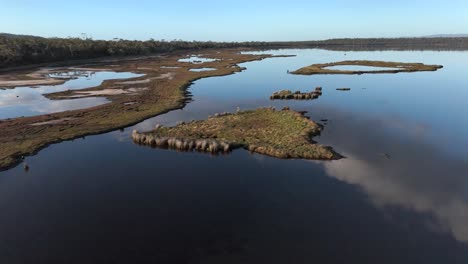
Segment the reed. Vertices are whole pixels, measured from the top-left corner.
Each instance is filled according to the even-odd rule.
[[[310,139],[314,136],[319,135],[323,127],[307,118],[304,111],[300,112],[293,111],[288,108],[278,111],[273,106],[249,111],[241,111],[234,113],[222,113],[206,120],[195,121],[188,123],[181,123],[173,127],[159,127],[151,131],[141,133],[135,130],[132,133],[133,141],[138,144],[159,148],[172,149],[180,151],[195,151],[214,154],[228,153],[237,148],[243,148],[252,152],[263,154],[279,158],[296,158],[329,160],[343,157],[329,147],[320,145]]]

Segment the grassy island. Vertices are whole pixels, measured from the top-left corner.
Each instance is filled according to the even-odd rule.
[[[293,92],[290,90],[283,90],[278,92],[274,92],[270,97],[271,100],[311,100],[316,99],[322,95],[322,87],[316,87],[313,91],[309,92],[305,92],[297,91]]]
[[[290,72],[291,74],[302,75],[327,74],[375,74],[392,73],[409,72],[432,71],[436,71],[444,66],[438,65],[428,65],[420,63],[411,63],[395,62],[379,61],[357,60],[355,61],[345,61],[329,63],[319,64],[315,64],[308,66],[302,68],[292,72]],[[361,66],[376,67],[376,70],[347,70],[332,69],[328,68],[334,66]],[[387,68],[380,70],[377,68]],[[389,68],[395,68],[393,69],[387,69]]]
[[[261,108],[256,110],[238,112],[233,114],[229,113],[218,114],[205,120],[179,124],[173,127],[167,127],[157,126],[155,130],[144,133],[133,131],[132,136],[135,143],[157,147],[174,149],[182,151],[196,151],[213,153],[228,152],[237,148],[243,148],[258,153],[285,159],[289,158],[323,160],[338,159],[342,157],[329,147],[319,145],[310,139],[321,132],[322,127],[300,113],[287,109],[277,111],[273,108]]]

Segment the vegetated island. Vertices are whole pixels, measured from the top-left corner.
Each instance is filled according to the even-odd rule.
[[[293,92],[290,90],[284,90],[277,92],[275,92],[270,96],[270,100],[311,100],[319,98],[322,94],[322,87],[316,87],[313,91],[309,92],[305,92],[297,91]]]
[[[28,80],[37,84],[50,81],[49,74],[55,71],[63,72],[74,71],[78,68],[83,70],[143,73],[142,77],[105,81],[99,86],[86,89],[65,91],[46,95],[49,99],[57,100],[100,96],[108,99],[112,102],[89,108],[41,115],[0,120],[0,170],[5,170],[21,162],[24,156],[30,155],[51,144],[88,135],[104,133],[132,125],[154,116],[184,107],[191,95],[186,90],[195,80],[208,77],[229,75],[244,70],[237,64],[251,61],[274,57],[270,55],[262,55],[242,54],[240,49],[211,49],[197,52],[204,57],[216,59],[216,60],[199,64],[178,61],[194,52],[173,52],[158,56],[143,57],[126,59],[98,61],[92,64],[76,65],[72,69],[64,67],[49,69],[47,74],[42,74],[41,69],[10,72],[0,75],[0,87],[2,81],[11,82]],[[189,69],[207,67],[217,69],[212,71],[193,72]]]
[[[421,63],[412,63],[394,62],[380,61],[358,60],[352,61],[344,61],[320,64],[314,64],[299,69],[295,71],[290,72],[291,74],[302,75],[327,74],[380,74],[391,73],[410,72],[433,71],[443,68],[443,65],[428,65]],[[361,66],[376,67],[376,70],[350,70],[328,69],[334,66]],[[395,68],[393,69],[388,69],[378,70],[379,67],[388,68]]]
[[[322,126],[312,121],[300,113],[285,108],[279,112],[272,108],[260,108],[255,110],[219,114],[206,120],[181,123],[173,127],[167,127],[157,126],[155,130],[143,134],[133,130],[132,137],[134,142],[155,147],[175,149],[182,151],[196,151],[214,153],[225,153],[237,148],[243,148],[253,152],[285,159],[290,158],[320,160],[330,160],[342,158],[342,156],[333,151],[330,147],[320,145],[312,141],[312,137],[321,133]]]

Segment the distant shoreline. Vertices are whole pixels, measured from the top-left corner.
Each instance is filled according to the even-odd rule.
[[[0,71],[7,71],[38,66],[44,66],[97,59],[105,59],[126,58],[157,55],[177,51],[185,52],[189,51],[198,52],[202,50],[226,48],[237,48],[257,50],[298,48],[297,49],[310,48],[339,51],[372,51],[395,50],[401,51],[405,50],[412,51],[426,50],[435,51],[468,51],[468,37],[431,37],[405,38],[358,38],[354,39],[348,38],[311,41],[238,42],[184,41],[179,40],[169,41],[150,40],[146,41],[114,40],[113,41],[73,38],[48,38],[0,33]]]

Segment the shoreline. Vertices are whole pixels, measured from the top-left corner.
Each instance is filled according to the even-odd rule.
[[[0,136],[0,171],[9,169],[20,164],[25,156],[33,155],[52,144],[75,139],[84,136],[100,134],[131,126],[150,118],[174,110],[183,108],[190,99],[190,93],[186,90],[194,81],[204,78],[229,75],[245,70],[237,64],[277,57],[272,55],[262,55],[240,54],[247,49],[212,49],[197,51],[205,57],[221,59],[216,61],[197,64],[177,61],[183,56],[179,51],[166,57],[144,58],[140,60],[122,61],[116,71],[127,71],[145,75],[137,78],[106,80],[99,86],[76,91],[96,91],[108,89],[113,89],[116,82],[134,81],[146,78],[154,78],[147,83],[131,84],[120,84],[123,90],[136,87],[147,88],[135,94],[124,94],[102,95],[110,100],[110,103],[89,108],[35,116],[0,120],[0,128],[3,132]],[[188,70],[200,66],[216,68],[214,71],[192,72]],[[175,72],[175,77],[171,79],[159,77],[170,72]],[[106,67],[106,63],[92,66],[96,68]],[[48,97],[58,96],[62,93],[48,94]],[[162,66],[176,66],[180,68],[162,68]],[[64,122],[53,122],[58,120],[67,120]],[[45,125],[32,125],[39,123]],[[188,52],[183,55],[192,54]]]

